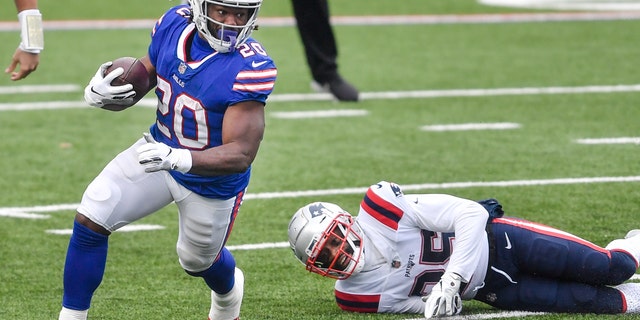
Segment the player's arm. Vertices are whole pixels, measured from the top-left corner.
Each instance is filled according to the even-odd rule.
[[[418,224],[430,230],[445,232],[455,232],[455,248],[451,254],[448,265],[440,280],[431,290],[430,294],[424,298],[425,302],[425,317],[428,318],[458,314],[462,309],[462,302],[459,292],[462,282],[469,282],[474,272],[483,260],[483,255],[488,245],[485,229],[489,213],[481,205],[474,201],[447,195],[426,195],[417,197],[416,213]]]
[[[461,275],[465,282],[469,280],[481,260],[480,254],[487,245],[485,228],[488,218],[488,213],[483,206],[474,201],[449,195],[435,194],[428,194],[424,195],[417,195],[413,206],[417,227],[437,232],[455,232],[455,248],[451,255],[447,270]]]
[[[148,54],[138,59],[141,63],[142,62],[145,67],[146,68],[149,75],[149,87],[145,92],[145,94],[149,92],[150,90],[156,86],[157,82],[156,71],[155,67],[152,63]]]
[[[42,18],[37,6],[37,0],[14,0],[18,15],[18,19],[21,26],[21,43],[15,51],[10,64],[5,70],[5,73],[11,74],[11,80],[15,81],[27,77],[31,72],[35,71],[39,63],[39,52],[44,49],[44,39],[42,25]]]
[[[425,303],[422,297],[418,296],[409,296],[402,299],[395,300],[392,304],[388,306],[389,310],[384,312],[389,313],[412,313],[417,314],[424,313],[425,307]]]
[[[29,9],[36,9],[38,8],[37,4],[37,0],[14,0],[16,8],[18,12]]]
[[[244,172],[249,168],[256,156],[264,134],[265,125],[264,114],[264,104],[257,101],[243,101],[228,108],[225,113],[222,128],[222,145],[205,150],[199,151],[185,149],[171,148],[162,143],[155,142],[150,135],[144,135],[148,143],[137,149],[139,162],[144,166],[147,173],[162,170],[173,170],[206,176],[224,175]]]
[[[224,116],[222,128],[222,145],[202,151],[191,151],[193,161],[190,173],[208,176],[215,175],[222,175],[243,172],[247,170],[254,160],[256,156],[261,142],[263,138],[265,127],[264,106],[261,102],[255,101],[244,101],[228,108]]]

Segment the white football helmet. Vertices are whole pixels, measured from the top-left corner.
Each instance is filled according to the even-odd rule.
[[[338,279],[344,279],[361,271],[364,265],[362,230],[350,214],[335,204],[324,202],[314,202],[299,209],[293,216],[289,224],[288,231],[289,243],[297,259],[303,263],[309,271],[328,277]]]
[[[257,16],[263,0],[187,0],[192,9],[192,19],[197,29],[205,38],[212,48],[222,53],[232,52],[249,38],[255,27]],[[216,21],[208,16],[208,5],[219,5],[228,7],[249,9],[249,18],[244,26],[229,25]],[[214,30],[211,29],[209,23],[215,24],[219,27]]]

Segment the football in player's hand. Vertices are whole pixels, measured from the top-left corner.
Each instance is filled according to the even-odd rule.
[[[131,57],[121,57],[112,61],[112,65],[107,68],[105,72],[105,75],[120,67],[124,68],[124,73],[116,78],[111,83],[112,86],[119,86],[129,84],[131,84],[136,94],[133,99],[133,103],[130,105],[122,105],[108,104],[103,106],[102,108],[114,111],[119,111],[127,108],[133,105],[143,98],[145,94],[149,91],[150,81],[148,72],[143,64],[139,59]]]

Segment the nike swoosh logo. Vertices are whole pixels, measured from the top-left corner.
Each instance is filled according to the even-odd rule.
[[[511,249],[512,247],[512,243],[511,245],[510,239],[506,232],[505,233],[506,243],[507,243],[505,247],[505,249]]]
[[[257,68],[267,63],[269,61],[263,61],[259,62],[253,61],[252,63],[252,67],[255,68]]]
[[[482,282],[480,285],[475,287],[475,288],[471,291],[476,292],[481,289],[484,288],[485,284],[485,282]]]
[[[495,272],[500,274],[505,277],[508,281],[514,284],[517,284],[518,282],[513,281],[513,279],[504,271],[496,268],[492,266],[491,265],[491,269]]]

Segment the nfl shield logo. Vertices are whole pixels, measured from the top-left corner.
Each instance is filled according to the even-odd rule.
[[[185,70],[186,72],[187,67],[185,63],[183,62],[181,62],[178,68],[178,72],[181,74],[184,74]]]

